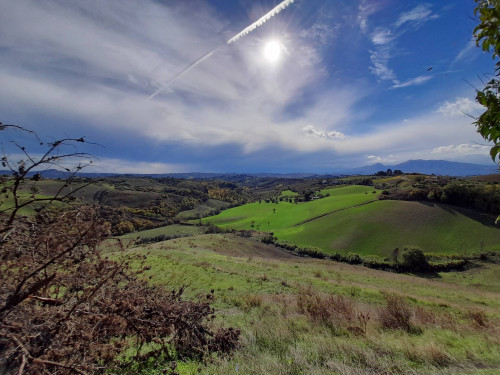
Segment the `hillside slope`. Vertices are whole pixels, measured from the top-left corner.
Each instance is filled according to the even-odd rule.
[[[479,252],[483,250],[500,250],[500,229],[486,225],[465,215],[467,211],[440,204],[426,204],[418,202],[398,201],[377,201],[367,205],[333,213],[304,224],[275,232],[279,240],[289,241],[301,246],[315,246],[327,253],[350,251],[365,255],[373,255],[388,256],[394,248],[406,245],[415,245],[421,247],[427,253],[450,253]]]

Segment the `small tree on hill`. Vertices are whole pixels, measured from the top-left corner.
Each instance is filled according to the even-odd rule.
[[[416,246],[404,246],[400,252],[402,260],[401,265],[405,268],[410,271],[423,272],[429,270],[430,266],[424,254],[422,249]]]

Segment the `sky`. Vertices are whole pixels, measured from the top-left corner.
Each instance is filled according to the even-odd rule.
[[[88,171],[126,173],[222,172],[324,173],[378,163],[392,165],[412,159],[436,159],[494,165],[488,155],[490,146],[476,132],[473,120],[483,109],[474,100],[476,87],[480,89],[493,71],[493,58],[476,46],[472,34],[476,23],[473,0],[435,0],[431,1],[397,0],[289,0],[285,2],[266,0],[0,0],[0,121],[34,130],[42,140],[84,137],[95,144],[82,145],[78,150],[90,153],[98,159]],[[9,140],[15,140],[37,156],[43,151],[35,137],[19,132],[1,133],[2,149],[12,161],[20,154]],[[280,11],[244,35],[238,34],[281,3]]]

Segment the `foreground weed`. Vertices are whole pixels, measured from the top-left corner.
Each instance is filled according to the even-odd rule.
[[[392,329],[400,329],[410,333],[412,327],[411,321],[413,314],[413,310],[409,303],[405,299],[405,298],[399,295],[388,293],[383,293],[387,305],[379,310],[379,320],[383,328]]]

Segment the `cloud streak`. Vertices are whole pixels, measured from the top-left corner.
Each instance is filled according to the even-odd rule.
[[[398,78],[396,72],[388,66],[397,49],[397,39],[408,31],[408,27],[404,27],[405,25],[417,27],[431,19],[439,17],[432,13],[430,4],[421,4],[411,10],[400,14],[397,20],[392,27],[382,26],[384,27],[376,27],[370,35],[370,39],[375,49],[369,52],[372,65],[369,70],[382,81],[392,81],[393,85],[391,88],[403,88],[422,84],[433,78],[430,76],[420,76],[401,82]],[[368,13],[369,8],[363,8],[364,13]],[[365,23],[364,32],[367,32],[366,21]],[[362,13],[360,10],[360,18]]]
[[[430,4],[425,3],[417,6],[411,10],[407,12],[402,13],[399,17],[395,24],[396,27],[401,27],[403,24],[408,23],[419,26],[430,19],[434,19],[438,17],[437,15],[432,13]]]
[[[294,2],[294,0],[284,0],[270,11],[253,23],[244,29],[228,40],[227,39],[226,45],[229,45],[237,41],[243,37],[247,35],[268,21],[273,17],[286,8]],[[191,63],[185,68],[175,75],[165,84],[146,99],[148,101],[154,98],[160,93],[166,89],[170,87],[170,85],[194,68],[209,58],[221,48],[224,46],[222,45],[218,47],[200,57]]]

